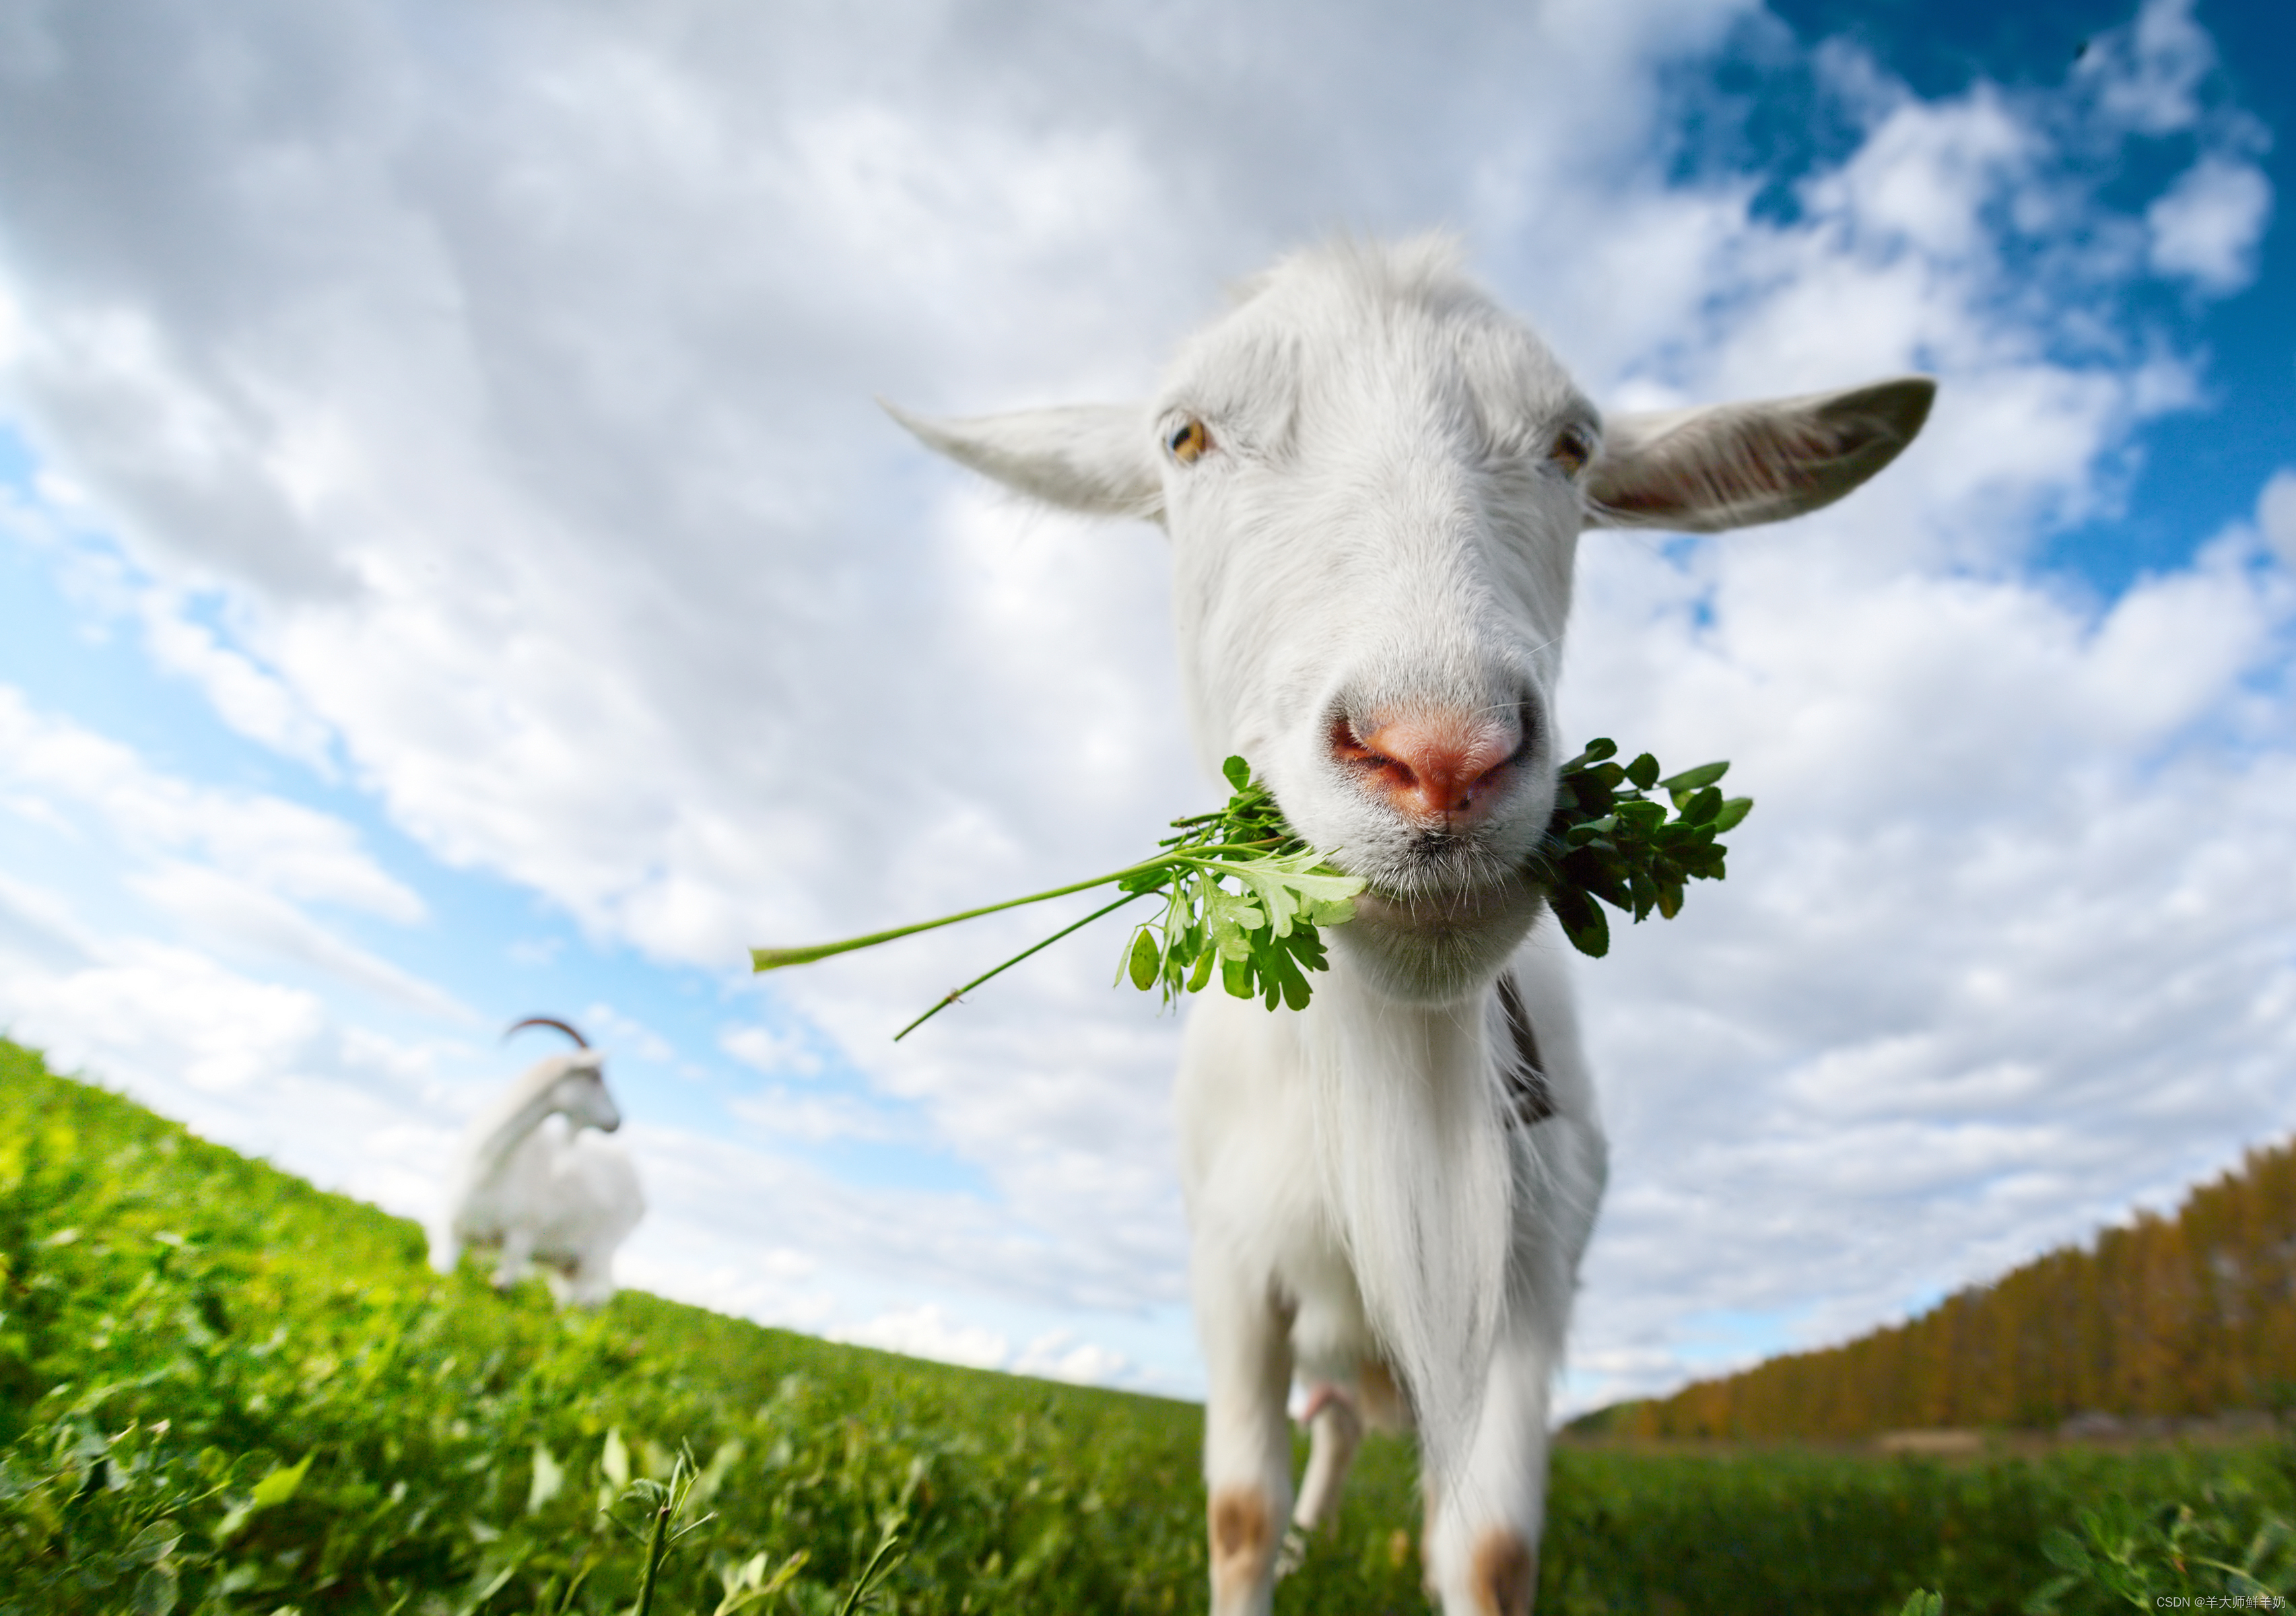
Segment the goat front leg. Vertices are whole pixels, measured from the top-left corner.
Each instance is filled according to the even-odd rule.
[[[616,1289],[612,1272],[613,1245],[610,1241],[594,1240],[578,1248],[576,1255],[566,1269],[562,1285],[553,1286],[562,1302],[586,1308],[600,1308],[611,1300]]]
[[[507,1292],[513,1289],[525,1276],[531,1260],[535,1240],[532,1233],[512,1226],[504,1232],[493,1283],[497,1290]]]
[[[429,1251],[429,1259],[433,1271],[443,1276],[453,1275],[459,1264],[463,1245],[460,1236],[448,1228],[442,1228],[432,1233]]]
[[[1547,1477],[1550,1385],[1555,1354],[1548,1344],[1527,1332],[1502,1340],[1491,1364],[1478,1424],[1463,1472],[1439,1488],[1429,1487],[1425,1554],[1428,1581],[1446,1616],[1530,1616],[1536,1590],[1538,1546]]]
[[[1267,1277],[1242,1275],[1226,1258],[1199,1242],[1192,1267],[1196,1312],[1208,1369],[1205,1464],[1208,1490],[1211,1607],[1214,1616],[1268,1616],[1277,1552],[1276,1523],[1283,1520],[1290,1502],[1291,1441],[1285,1404],[1291,1376],[1289,1321],[1275,1301]]]
[[[1278,1579],[1296,1571],[1304,1561],[1309,1537],[1336,1508],[1347,1475],[1362,1439],[1364,1425],[1349,1390],[1336,1384],[1323,1383],[1314,1387],[1301,1419],[1310,1431],[1310,1456],[1290,1526],[1285,1532],[1275,1571]]]

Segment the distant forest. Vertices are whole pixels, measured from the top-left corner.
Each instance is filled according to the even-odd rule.
[[[2131,1224],[2104,1229],[2089,1247],[2052,1251],[1990,1284],[1958,1292],[1919,1317],[1833,1349],[1776,1358],[1734,1376],[1693,1384],[1669,1399],[1617,1405],[1581,1422],[1578,1428],[1657,1438],[1856,1440],[1894,1430],[1946,1427],[2049,1427],[2082,1414],[2178,1418],[2286,1407],[2296,1402],[2296,1141],[2248,1153],[2240,1169],[2193,1190],[2173,1218],[2141,1212]]]

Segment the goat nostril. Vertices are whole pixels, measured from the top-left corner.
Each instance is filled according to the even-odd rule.
[[[1447,818],[1472,813],[1490,787],[1498,784],[1508,764],[1517,760],[1520,739],[1512,726],[1497,726],[1473,714],[1438,710],[1386,717],[1370,726],[1338,720],[1332,726],[1330,750],[1336,762],[1358,773],[1366,788],[1376,792],[1398,811],[1416,819]]]
[[[1335,760],[1380,782],[1389,794],[1407,793],[1416,789],[1421,782],[1412,763],[1381,744],[1382,731],[1365,740],[1354,722],[1343,715],[1333,721],[1328,747]]]

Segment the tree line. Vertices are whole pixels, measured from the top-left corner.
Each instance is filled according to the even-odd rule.
[[[1732,1376],[1695,1383],[1669,1398],[1620,1406],[1597,1417],[1600,1429],[1655,1438],[1857,1440],[1891,1430],[1962,1426],[2047,1427],[2087,1412],[2132,1418],[2201,1416],[2296,1403],[2296,1138],[2275,1147],[2251,1149],[2239,1168],[2194,1189],[2172,1218],[2149,1212],[2099,1233],[2093,1244],[2053,1251],[1989,1284],[1961,1291],[1923,1315],[1835,1348],[1780,1357]]]

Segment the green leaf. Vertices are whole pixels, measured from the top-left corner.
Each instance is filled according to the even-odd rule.
[[[1211,944],[1224,959],[1242,960],[1250,957],[1251,935],[1266,922],[1262,911],[1249,897],[1233,894],[1207,882],[1202,897],[1203,908]]]
[[[1144,925],[1136,931],[1129,956],[1128,973],[1135,987],[1144,992],[1151,988],[1160,978],[1162,964],[1162,955],[1152,932]]]
[[[1666,822],[1667,811],[1663,804],[1646,800],[1627,800],[1618,804],[1611,817],[1626,825],[1637,834],[1646,836]]]
[[[1590,957],[1601,958],[1609,952],[1609,926],[1601,908],[1579,890],[1565,888],[1550,895],[1550,905],[1570,941],[1579,952]]]
[[[1259,968],[1269,1010],[1276,1007],[1277,999],[1295,1011],[1306,1008],[1312,991],[1292,951],[1285,946],[1285,939],[1269,939],[1255,953],[1255,964]]]
[[[1256,996],[1249,961],[1222,953],[1218,956],[1223,988],[1232,997],[1247,1000]]]
[[[767,1575],[767,1554],[762,1550],[735,1571],[724,1576],[727,1592],[711,1616],[733,1616],[778,1594],[792,1581],[809,1556],[808,1551],[800,1550],[791,1554],[778,1569]]]
[[[1660,766],[1655,757],[1646,751],[1636,756],[1625,768],[1625,775],[1638,790],[1648,791],[1656,783]]]
[[[1619,821],[1615,813],[1600,818],[1572,825],[1565,834],[1571,846],[1581,846],[1606,836],[1617,827]]]
[[[2054,1579],[2030,1595],[2020,1608],[2024,1616],[2059,1616],[2059,1598],[2081,1584],[2082,1578],[2077,1575],[2064,1574]]]
[[[183,1535],[182,1526],[171,1517],[150,1522],[139,1530],[125,1552],[131,1563],[149,1565],[165,1560],[171,1554]]]
[[[257,1484],[248,1498],[230,1508],[214,1530],[214,1539],[220,1544],[235,1536],[255,1514],[291,1499],[316,1453],[315,1448],[294,1466],[275,1467]]]
[[[1660,899],[1657,882],[1646,868],[1637,867],[1631,873],[1628,884],[1633,901],[1634,918],[1638,923],[1645,918]]]
[[[1283,999],[1282,971],[1283,961],[1280,947],[1263,946],[1255,948],[1252,964],[1255,984],[1266,1007],[1270,1013],[1278,1008]]]
[[[162,1560],[145,1570],[135,1585],[129,1608],[132,1616],[172,1616],[179,1601],[178,1574],[174,1563]]]
[[[1240,755],[1232,755],[1223,761],[1222,774],[1234,792],[1242,792],[1250,785],[1251,771],[1248,761]]]
[[[1328,955],[1319,929],[1301,926],[1285,944],[1304,972],[1322,971],[1328,967]]]
[[[1726,833],[1733,829],[1745,818],[1754,805],[1752,799],[1746,797],[1726,799],[1712,824],[1717,833]]]
[[[293,1466],[275,1468],[257,1483],[250,1496],[250,1501],[257,1509],[274,1507],[292,1498],[316,1456],[315,1448]]]
[[[1610,811],[1615,794],[1587,774],[1564,774],[1558,779],[1556,815],[1566,821],[1601,816]]]
[[[562,1491],[564,1484],[564,1471],[544,1443],[537,1441],[534,1446],[532,1472],[526,1513],[529,1515],[536,1514]]]
[[[2042,1533],[2039,1546],[2045,1557],[2062,1570],[2078,1574],[2086,1574],[2091,1570],[2092,1563],[2086,1546],[2077,1536],[2063,1528],[2051,1528]]]
[[[474,1576],[472,1585],[458,1608],[458,1616],[472,1616],[481,1608],[515,1576],[522,1562],[522,1555],[517,1555],[501,1566],[490,1568],[483,1564]]]
[[[1700,766],[1657,782],[1658,785],[1668,792],[1679,802],[1691,792],[1716,783],[1726,774],[1729,765],[1726,761],[1717,761]]]
[[[1367,884],[1360,879],[1316,870],[1321,857],[1311,848],[1297,853],[1272,858],[1235,862],[1228,866],[1231,873],[1246,885],[1260,903],[1278,938],[1291,934],[1294,919],[1309,904],[1329,907],[1345,904],[1351,916],[1353,898]]]

